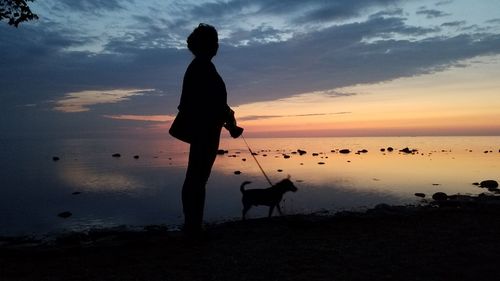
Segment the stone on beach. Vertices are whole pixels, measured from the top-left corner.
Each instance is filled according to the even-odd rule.
[[[432,199],[434,199],[436,201],[446,201],[448,199],[448,195],[446,193],[442,192],[437,192],[432,195]]]
[[[387,150],[389,152],[391,152],[395,149],[392,147],[388,147]]]
[[[415,193],[414,195],[418,197],[424,198],[427,196],[423,193]]]
[[[237,170],[238,171],[234,171],[235,176],[236,175],[240,175],[241,173],[241,171]]]
[[[305,150],[298,149],[297,152],[300,154],[298,155],[303,155],[307,153]]]

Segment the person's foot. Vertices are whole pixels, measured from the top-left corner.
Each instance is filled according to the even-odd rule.
[[[183,231],[182,229],[184,241],[186,242],[186,243],[195,245],[206,241],[208,237],[206,232],[203,228],[202,226],[184,226]]]

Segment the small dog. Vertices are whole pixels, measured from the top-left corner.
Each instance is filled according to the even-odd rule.
[[[243,195],[242,198],[243,207],[242,218],[244,221],[246,218],[246,214],[251,207],[261,205],[269,206],[269,212],[268,217],[271,217],[275,206],[281,216],[282,214],[280,207],[280,203],[284,194],[289,191],[296,192],[297,189],[292,182],[289,177],[284,179],[278,183],[269,188],[263,189],[255,189],[245,190],[245,185],[250,184],[250,181],[246,181],[241,184],[240,189]]]

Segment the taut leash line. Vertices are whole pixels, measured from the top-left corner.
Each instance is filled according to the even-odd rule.
[[[250,147],[247,142],[243,135],[241,135],[241,137],[245,143],[248,149],[258,166],[266,179],[271,186],[273,186],[273,185],[269,178],[258,161]]]

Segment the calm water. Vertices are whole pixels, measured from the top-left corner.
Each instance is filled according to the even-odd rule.
[[[0,139],[0,235],[39,234],[55,231],[126,225],[138,226],[152,224],[176,225],[182,222],[180,191],[186,166],[188,146],[172,139],[154,140],[110,139],[30,140],[14,140]],[[488,179],[500,180],[500,137],[403,137],[397,138],[296,138],[247,139],[257,158],[274,183],[290,174],[300,191],[285,196],[284,211],[289,214],[366,208],[381,203],[397,204],[416,203],[415,192],[423,192],[429,196],[438,191],[450,193],[477,194],[484,191],[470,183]],[[241,210],[239,185],[247,179],[253,182],[248,188],[267,188],[265,180],[242,140],[223,139],[220,147],[230,152],[217,158],[207,189],[206,220],[211,221],[239,218]],[[265,217],[266,207],[250,209],[249,217]],[[418,150],[417,154],[404,154],[397,151],[405,147]],[[74,214],[68,219],[59,218],[56,214],[68,210]],[[351,154],[340,154],[334,150],[346,148],[352,150]],[[393,152],[381,152],[380,148],[395,147]],[[298,149],[307,151],[306,155],[291,154]],[[121,158],[110,157],[115,153],[121,153]],[[52,161],[53,156],[61,157],[58,162]],[[354,154],[365,148],[368,153]],[[238,176],[233,171],[242,171]]]

